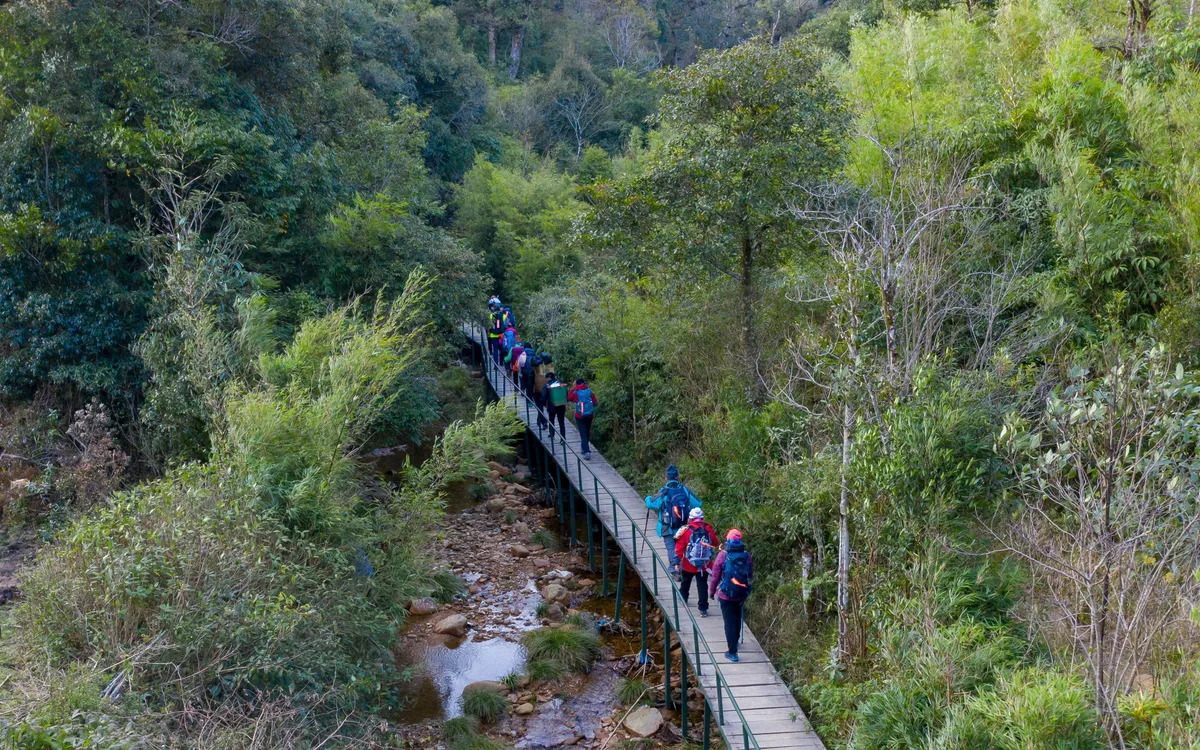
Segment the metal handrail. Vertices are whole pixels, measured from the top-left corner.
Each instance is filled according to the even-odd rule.
[[[669,570],[669,561],[662,560],[656,544],[650,544],[650,537],[622,505],[618,504],[614,494],[589,466],[588,471],[592,478],[598,506],[600,499],[598,488],[603,488],[610,498],[615,529],[613,535],[619,545],[621,541],[617,509],[623,514],[636,534],[632,540],[632,561],[637,564],[637,536],[641,537],[644,549],[648,545],[652,556],[654,595],[658,598],[658,565],[662,565],[664,570]],[[476,331],[479,337],[475,342],[481,346],[483,366],[494,391],[507,401],[510,385],[514,400],[513,407],[518,409],[516,397],[524,399],[526,407],[526,422],[531,425],[529,416],[530,404],[528,396],[524,395],[517,384],[493,362],[487,346],[486,332],[482,325],[471,325],[472,339]],[[743,750],[761,750],[756,738],[749,731],[747,721],[728,684],[723,684],[720,666],[708,643],[704,640],[704,648],[715,677],[718,702],[718,724],[723,727],[725,723],[722,689],[741,722],[743,737]],[[674,578],[667,576],[671,584],[672,606],[675,616],[674,628],[679,638],[681,650],[687,653],[678,625],[680,620],[678,604],[682,595]],[[685,609],[694,637],[695,666],[698,678],[702,676],[700,669],[701,656],[700,651],[699,626],[689,607]],[[564,432],[562,471],[571,482],[565,458],[568,449],[575,455],[579,476],[579,488],[583,489],[582,472],[585,461],[575,448],[569,448]],[[559,462],[553,446],[546,443],[539,424],[537,439]],[[502,394],[493,375],[496,370],[500,371],[504,389]],[[581,490],[580,494],[590,508],[586,494]],[[664,616],[670,619],[671,613],[664,609]],[[593,507],[593,512],[600,514],[600,507]]]

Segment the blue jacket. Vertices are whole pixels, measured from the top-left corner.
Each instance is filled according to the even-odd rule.
[[[665,495],[668,488],[683,487],[687,492],[689,499],[689,514],[692,509],[701,507],[701,502],[690,489],[676,480],[670,480],[654,495],[645,498],[646,507],[655,511],[661,511],[664,503],[666,499]],[[660,519],[657,524],[657,532],[659,536],[670,536],[672,532],[668,529],[665,530]]]

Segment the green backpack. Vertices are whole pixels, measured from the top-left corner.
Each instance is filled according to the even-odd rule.
[[[555,383],[549,386],[549,399],[550,405],[557,407],[566,405],[568,393],[568,389],[566,385],[562,383]]]

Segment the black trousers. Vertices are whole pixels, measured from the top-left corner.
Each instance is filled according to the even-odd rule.
[[[586,455],[590,454],[590,434],[593,418],[593,416],[576,416],[576,425],[581,437],[581,452]]]
[[[545,408],[549,418],[550,437],[554,438],[554,423],[557,418],[560,432],[565,438],[566,433],[565,426],[565,416],[566,406],[559,406],[547,405]],[[547,424],[539,411],[539,424]]]
[[[742,623],[744,601],[731,601],[723,599],[719,599],[720,606],[722,614],[728,653],[737,655]]]
[[[689,600],[690,589],[693,579],[696,581],[698,592],[698,608],[700,612],[707,612],[708,608],[708,585],[709,579],[707,571],[689,572],[682,570],[680,586],[682,597],[686,604]]]

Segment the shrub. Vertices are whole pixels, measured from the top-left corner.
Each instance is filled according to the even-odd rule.
[[[492,723],[504,715],[508,706],[508,700],[503,696],[490,690],[479,689],[465,692],[462,699],[463,710],[466,715],[473,717],[484,723]]]
[[[513,510],[507,510],[503,517],[503,522],[508,525],[516,523],[520,516]]]
[[[599,636],[593,627],[580,628],[577,624],[570,623],[559,628],[544,628],[527,633],[521,640],[527,652],[530,676],[536,679],[552,679],[570,672],[582,674],[590,671],[593,663],[600,653],[601,643]]]

